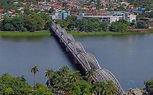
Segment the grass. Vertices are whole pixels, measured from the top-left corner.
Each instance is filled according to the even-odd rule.
[[[42,30],[42,31],[28,32],[20,32],[10,31],[12,32],[8,31],[0,31],[0,36],[9,36],[7,37],[11,36],[9,37],[17,36],[21,36],[19,37],[24,36],[50,36],[50,34],[49,30]]]
[[[144,32],[109,32],[111,31],[103,32],[81,32],[69,31],[68,33],[73,35],[76,36],[91,36],[95,35],[96,36],[109,35],[121,35],[134,34],[144,34]],[[149,32],[147,32],[147,33],[151,33]],[[146,32],[145,32],[145,33],[146,33]]]
[[[150,30],[149,28],[149,33],[153,33],[153,28],[151,28]]]
[[[135,34],[140,34],[153,33],[153,28],[148,31],[150,32],[109,32],[111,31],[103,32],[82,32],[76,31],[78,32],[74,31],[67,31],[67,33],[72,34],[74,36],[95,36],[110,35],[120,35]],[[19,37],[26,36],[24,37],[28,36],[32,36],[30,37],[34,36],[38,37],[36,36],[50,36],[50,34],[49,30],[41,30],[43,31],[28,32],[20,32],[10,31],[12,32],[8,31],[0,31],[0,36],[14,37],[19,36]]]

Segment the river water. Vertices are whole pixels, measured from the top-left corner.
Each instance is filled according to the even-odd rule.
[[[105,68],[112,72],[116,77],[119,81],[124,89],[139,87],[140,88],[144,87],[144,83],[143,85],[144,80],[148,79],[152,77],[153,77],[153,57],[152,59],[153,53],[153,34],[140,34],[138,35],[124,35],[102,36],[79,36],[81,37],[74,36],[75,40],[81,42],[84,47],[86,51],[92,53],[97,59],[101,67]],[[63,66],[68,66],[70,69],[75,70],[75,68],[68,59],[67,57],[59,45],[53,37],[16,37],[12,38],[8,37],[0,37],[0,75],[4,74],[5,73],[10,73],[11,75],[18,76],[24,75],[28,83],[29,82],[32,86],[34,82],[33,79],[33,75],[30,71],[30,68],[34,67],[32,66],[34,65],[38,65],[39,71],[36,75],[36,80],[37,82],[41,82],[45,84],[47,78],[44,77],[45,69],[48,68],[52,68],[53,70],[57,70],[61,68]]]

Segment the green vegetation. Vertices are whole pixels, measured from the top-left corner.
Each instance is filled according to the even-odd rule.
[[[145,89],[144,87],[145,93],[144,91],[143,95],[153,95],[153,79],[149,79],[151,80],[147,80],[143,83],[145,84]]]
[[[127,34],[127,32],[134,32],[135,34],[135,31],[133,31],[129,30],[129,27],[136,27],[135,21],[134,21],[131,23],[128,22],[124,20],[120,20],[112,23],[111,24],[108,22],[100,22],[98,18],[93,18],[87,19],[83,18],[81,21],[80,19],[78,20],[76,16],[70,16],[68,17],[64,20],[56,20],[56,23],[62,25],[60,26],[68,31],[73,31],[88,32],[109,32],[107,31],[114,32],[120,32],[116,34],[120,34],[124,33]],[[143,24],[139,26],[146,25],[147,28],[147,24]],[[103,33],[106,34],[110,34],[108,33]],[[142,28],[144,27],[139,27]]]
[[[50,36],[50,34],[49,30],[43,30],[43,31],[29,32],[16,32],[4,31],[0,31],[0,36],[6,36],[10,37],[19,36],[19,37],[26,36]]]
[[[91,76],[94,75],[94,70],[90,69],[92,70],[87,71],[85,75],[83,76],[82,77],[79,71],[73,71],[68,68],[68,67],[65,66],[60,69],[56,71],[52,71],[54,70],[47,68],[45,74],[44,74],[48,79],[46,83],[47,87],[43,84],[38,82],[35,82],[34,86],[32,87],[27,83],[25,78],[24,77],[24,76],[19,77],[15,77],[8,74],[4,74],[1,76],[0,77],[0,95],[53,95],[54,93],[70,95],[94,95],[92,94],[96,93],[96,95],[117,95],[117,92],[113,81],[109,81],[105,82],[101,81],[94,82],[91,80]],[[31,72],[35,75],[38,70],[38,69],[37,65],[35,65],[31,68]]]
[[[36,65],[34,65],[31,69],[31,73],[35,74],[34,75],[34,86],[36,81],[35,77],[36,73],[40,70],[38,70],[38,66]]]
[[[48,14],[41,12],[43,13],[29,12],[26,14],[21,14],[12,18],[6,16],[6,17],[3,18],[5,19],[0,22],[0,30],[3,31],[21,31],[19,32],[28,31],[32,32],[36,31],[47,30],[51,27],[52,22]]]
[[[145,32],[132,31],[130,32],[109,32],[111,31],[103,32],[80,32],[72,31],[68,31],[68,34],[71,34],[75,36],[97,36],[110,35],[122,35],[135,34],[144,34]],[[147,33],[152,33],[153,31],[151,32],[151,31]]]
[[[22,77],[15,77],[8,74],[2,74],[4,75],[0,76],[0,95],[6,95],[17,94],[21,95],[22,94],[26,94],[26,95],[31,92],[31,87],[26,81],[25,83],[25,79]]]
[[[153,28],[149,29],[149,32],[152,33],[153,33]]]

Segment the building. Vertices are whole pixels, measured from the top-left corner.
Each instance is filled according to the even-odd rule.
[[[124,16],[116,16],[110,15],[96,14],[83,13],[79,13],[78,18],[77,16],[78,19],[87,18],[99,18],[100,20],[100,22],[102,22],[106,21],[110,23],[117,21],[124,18],[122,17]]]
[[[99,18],[100,22],[102,22],[106,21],[110,23],[118,21],[121,19],[123,19],[131,23],[134,19],[136,22],[136,15],[130,13],[124,12],[112,12],[114,13],[110,12],[109,14],[99,13],[79,13],[78,18],[77,16],[78,19],[89,18]]]
[[[55,12],[51,15],[50,15],[53,21],[56,20],[60,20],[65,19],[69,16],[71,15],[70,11],[63,11],[65,10],[61,11],[63,10]]]
[[[136,15],[135,15],[131,13],[125,13],[124,18],[125,20],[131,23],[134,21],[136,24]]]

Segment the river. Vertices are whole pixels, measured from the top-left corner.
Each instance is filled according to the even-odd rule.
[[[153,34],[141,34],[137,35],[124,35],[102,36],[78,36],[80,37],[74,36],[75,40],[81,42],[84,47],[86,51],[92,53],[97,59],[101,67],[105,68],[112,72],[116,77],[119,81],[124,89],[139,87],[140,88],[144,87],[144,83],[143,85],[144,80],[148,79],[152,77],[153,77],[153,57],[152,59],[153,53],[153,43],[152,45],[153,38]],[[67,57],[59,45],[53,37],[10,37],[0,37],[0,75],[1,75],[5,73],[10,73],[11,75],[18,76],[24,75],[28,83],[29,82],[32,86],[33,84],[33,75],[30,71],[30,67],[31,69],[35,64],[38,65],[39,71],[36,75],[36,80],[37,82],[41,82],[45,84],[47,78],[44,77],[45,69],[48,68],[52,68],[53,70],[57,70],[61,68],[63,66],[68,66],[70,69],[75,70],[75,68],[68,59]]]

